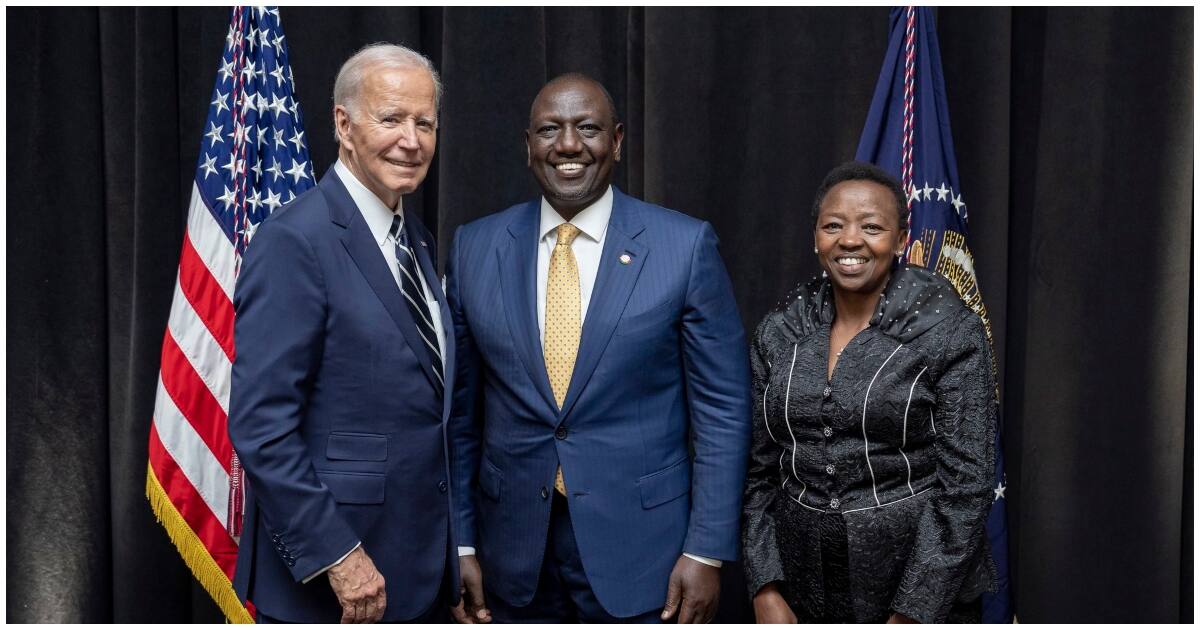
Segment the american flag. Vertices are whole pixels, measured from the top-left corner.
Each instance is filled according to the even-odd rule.
[[[154,511],[191,570],[231,621],[253,623],[253,611],[241,605],[232,587],[243,508],[242,473],[228,436],[227,423],[232,363],[235,357],[233,293],[240,262],[258,224],[269,214],[315,184],[278,9],[263,7],[234,7],[211,99],[196,169],[174,296],[163,345],[153,421],[150,429],[147,494]]]
[[[966,244],[968,209],[960,188],[933,8],[909,6],[892,9],[889,46],[855,159],[874,163],[900,179],[910,207],[909,239],[905,254],[907,264],[925,267],[948,278],[967,305],[981,317],[990,344],[992,337],[990,320],[979,289],[972,253]],[[994,436],[995,458],[993,502],[985,525],[998,577],[997,592],[983,595],[983,623],[1010,623],[1014,618],[1009,593],[1006,480],[1002,443],[1002,418]]]

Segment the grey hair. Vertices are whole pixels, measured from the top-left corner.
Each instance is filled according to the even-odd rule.
[[[333,103],[344,107],[352,114],[358,114],[358,101],[368,69],[393,69],[420,68],[428,73],[434,85],[434,97],[435,111],[439,109],[443,90],[443,86],[439,75],[430,60],[420,53],[404,46],[382,42],[366,45],[352,56],[343,64],[336,77],[333,94]],[[334,134],[335,142],[340,144],[340,140],[335,115],[334,120]]]

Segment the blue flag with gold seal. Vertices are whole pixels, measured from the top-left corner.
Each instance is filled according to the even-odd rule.
[[[910,211],[909,238],[905,253],[907,263],[931,269],[950,280],[966,304],[982,318],[990,344],[992,338],[990,321],[979,290],[972,255],[966,243],[968,208],[961,190],[952,139],[933,8],[926,7],[898,7],[891,10],[889,44],[855,159],[873,163],[898,177],[906,194]],[[1001,437],[1003,424],[998,424],[995,436],[995,473],[994,498],[986,526],[998,578],[997,592],[983,595],[983,623],[1010,623],[1013,618],[1009,595],[1008,550],[1005,489],[1006,481]]]

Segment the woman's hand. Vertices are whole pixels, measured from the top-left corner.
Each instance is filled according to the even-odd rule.
[[[886,623],[891,624],[915,624],[919,622],[897,612],[892,612]]]
[[[754,597],[753,601],[756,623],[763,624],[797,624],[797,618],[780,593],[776,583],[772,582],[764,586]]]

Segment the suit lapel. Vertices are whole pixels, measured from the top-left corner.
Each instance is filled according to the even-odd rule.
[[[320,186],[330,208],[331,221],[344,228],[341,240],[348,253],[405,338],[430,382],[436,387],[440,387],[427,352],[399,288],[380,251],[379,246],[358,209],[335,172],[331,168],[321,180]]]
[[[635,240],[644,227],[631,200],[614,187],[613,207],[592,295],[581,334],[580,346],[570,384],[559,419],[565,418],[581,394],[609,343],[614,329],[623,312],[649,251],[647,246]],[[630,256],[627,264],[622,262],[622,255]]]
[[[549,382],[541,349],[537,312],[535,284],[537,272],[538,222],[540,202],[536,200],[527,205],[508,227],[511,238],[505,247],[498,249],[501,292],[513,342],[534,386],[554,411],[558,409]]]

